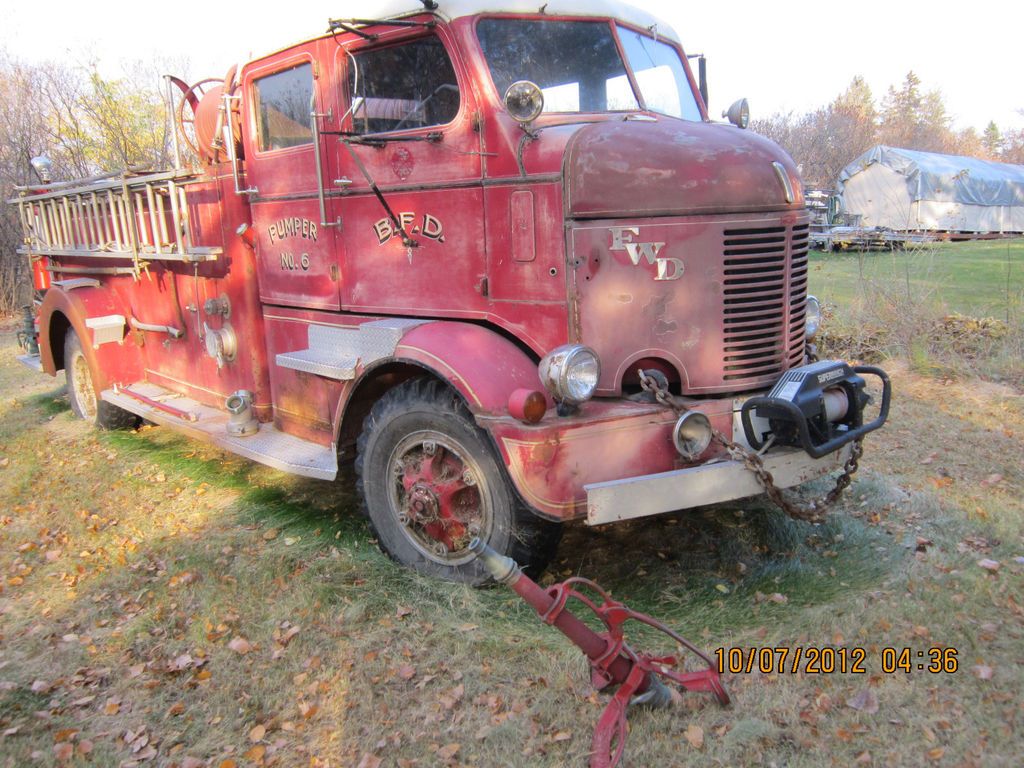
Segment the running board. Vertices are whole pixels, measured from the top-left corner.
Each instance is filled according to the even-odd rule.
[[[307,329],[307,349],[276,354],[276,364],[281,367],[342,381],[354,380],[359,364],[365,366],[382,359],[392,356],[403,335],[411,329],[428,321],[406,318],[389,318],[381,320],[364,322],[357,327],[347,327],[310,324]]]
[[[158,424],[169,427],[195,438],[209,442],[223,449],[285,472],[317,479],[335,480],[338,470],[336,445],[325,446],[279,431],[271,423],[261,423],[258,433],[245,437],[231,435],[227,433],[228,413],[202,404],[189,398],[148,382],[138,382],[126,387],[104,390],[101,394],[102,400]]]

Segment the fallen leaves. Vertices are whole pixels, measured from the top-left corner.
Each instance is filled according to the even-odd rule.
[[[403,664],[397,669],[397,674],[400,679],[407,681],[411,680],[415,676],[416,672],[414,667],[407,664]]]
[[[689,724],[684,732],[684,736],[687,741],[694,749],[703,750],[705,736],[703,728],[698,725]]]
[[[241,755],[246,759],[257,764],[262,764],[267,751],[266,745],[260,744],[256,744]]]
[[[383,761],[378,757],[369,753],[364,753],[361,758],[356,768],[379,768]]]
[[[168,588],[173,589],[195,583],[198,579],[195,573],[190,571],[185,571],[185,572],[172,576],[168,583]]]
[[[443,760],[451,760],[460,750],[462,746],[458,743],[450,743],[438,749],[436,755]]]
[[[868,714],[876,714],[879,710],[879,703],[876,694],[869,688],[864,688],[846,702],[847,706],[858,711]]]
[[[1003,481],[1003,475],[996,473],[992,473],[980,482],[981,487],[989,487],[995,485],[997,485]]]
[[[286,648],[292,639],[301,631],[301,627],[296,625],[290,625],[286,627],[283,627],[284,631],[279,633],[277,632],[274,633],[274,640]]]
[[[991,573],[996,573],[1000,570],[1001,564],[997,561],[987,558],[977,561],[977,565],[983,569]]]
[[[449,691],[438,697],[439,703],[447,710],[453,709],[463,697],[465,692],[464,685],[460,683]]]
[[[55,759],[62,762],[70,760],[74,753],[74,745],[69,742],[60,742],[53,745],[53,752]]]
[[[260,724],[253,727],[249,732],[248,737],[251,742],[258,742],[264,739],[266,735],[266,729],[264,725]]]
[[[992,679],[994,672],[993,667],[983,664],[977,664],[972,669],[972,673],[978,678],[982,680],[988,680]]]
[[[228,644],[229,649],[240,655],[246,655],[252,650],[253,646],[248,640],[240,636],[235,636]]]

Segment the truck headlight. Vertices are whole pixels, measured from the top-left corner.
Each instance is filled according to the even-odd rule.
[[[590,399],[596,389],[600,376],[600,362],[596,353],[588,347],[576,344],[569,344],[557,348],[546,355],[539,364],[539,374],[542,383],[556,401],[573,405],[579,404]]]
[[[808,341],[813,340],[819,329],[822,318],[822,313],[820,301],[812,295],[808,295],[806,302],[806,338]]]

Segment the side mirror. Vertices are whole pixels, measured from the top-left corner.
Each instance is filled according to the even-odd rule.
[[[722,117],[727,118],[730,123],[742,129],[746,129],[749,124],[749,106],[747,98],[743,98],[733,103],[728,109],[722,113]]]
[[[30,163],[35,173],[43,184],[49,184],[52,180],[52,161],[48,158],[44,156],[38,156],[31,159]]]
[[[542,113],[544,105],[544,96],[539,86],[532,82],[523,80],[512,83],[505,92],[504,99],[505,106],[509,113],[516,121],[525,126],[533,121]]]

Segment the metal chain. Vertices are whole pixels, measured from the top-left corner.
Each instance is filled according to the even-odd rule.
[[[734,460],[739,461],[749,470],[754,473],[767,496],[790,517],[808,522],[822,522],[829,507],[835,503],[850,484],[863,452],[862,437],[855,440],[849,457],[844,465],[842,474],[836,478],[835,486],[825,495],[816,500],[804,501],[788,498],[775,483],[771,472],[765,467],[761,454],[727,438],[717,430],[712,431],[713,438],[723,446]],[[675,400],[667,390],[653,377],[639,370],[641,389],[651,393],[659,404],[671,408],[678,416],[690,410]]]

